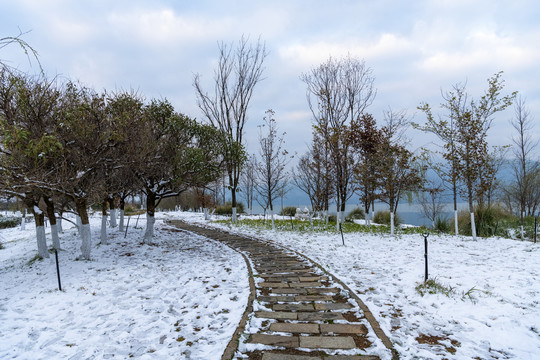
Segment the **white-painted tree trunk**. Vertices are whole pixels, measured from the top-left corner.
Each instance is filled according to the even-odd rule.
[[[24,231],[25,231],[26,223],[26,217],[22,216],[24,217],[21,217],[21,230]]]
[[[471,228],[473,240],[477,240],[477,238],[475,222],[474,212],[472,212],[470,213],[471,217]]]
[[[521,234],[521,240],[524,240],[524,228],[522,224],[521,226],[521,232],[520,230]]]
[[[58,229],[58,221],[57,224],[53,225],[51,225],[51,235],[53,246],[54,249],[59,250],[60,250],[60,245]]]
[[[80,230],[80,234],[82,242],[81,249],[81,258],[85,260],[90,260],[92,242],[91,244],[91,231],[90,224],[86,224],[82,225],[81,223]]]
[[[149,216],[147,213],[147,221],[145,233],[143,238],[143,242],[147,244],[151,243],[151,239],[153,238],[155,219],[156,218],[153,216]]]
[[[101,229],[100,236],[100,240],[102,244],[108,244],[107,224],[107,215],[102,214]]]
[[[370,213],[366,212],[364,218],[365,216],[365,225],[370,226],[369,214]]]
[[[59,217],[57,219],[57,229],[58,233],[62,233],[63,231],[62,223],[62,219],[63,218]]]
[[[36,229],[36,234],[38,253],[42,258],[49,258],[49,254],[47,248],[45,232],[45,230],[44,226],[37,226]]]
[[[209,209],[207,208],[205,208],[203,209],[204,213],[204,218],[205,220],[209,220]]]
[[[454,210],[454,221],[455,231],[455,235],[458,235],[459,234],[458,225],[458,211],[456,210]]]
[[[274,213],[274,212],[275,211],[271,210],[271,218],[272,226],[272,230],[275,230]]]
[[[110,212],[110,227],[112,228],[116,228],[117,226],[117,209],[111,209]]]
[[[236,207],[233,207],[232,210],[232,222],[235,224],[237,220],[237,211]]]
[[[82,236],[82,228],[81,230],[82,224],[80,216],[76,215],[76,219],[77,229],[80,235]]]
[[[122,234],[124,231],[124,225],[125,211],[121,209],[120,211],[119,224],[119,230]]]
[[[391,235],[393,236],[395,232],[394,218],[394,214],[391,210],[390,212],[390,219]]]

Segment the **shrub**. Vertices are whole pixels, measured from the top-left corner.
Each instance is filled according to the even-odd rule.
[[[336,223],[337,221],[337,216],[333,214],[331,215],[329,215],[328,218],[328,222],[331,222]]]
[[[363,209],[359,208],[355,208],[350,212],[349,213],[347,216],[348,219],[363,219],[365,218],[365,214]]]
[[[440,283],[434,278],[430,278],[425,282],[420,284],[415,287],[416,291],[423,297],[426,294],[435,294],[440,293],[445,295],[448,297],[455,293],[455,288],[450,286],[446,286]]]
[[[12,228],[17,226],[20,224],[21,220],[20,218],[16,217],[6,217],[0,216],[0,229]]]
[[[215,209],[215,214],[220,215],[232,215],[232,204],[228,201],[225,205],[219,206]],[[245,213],[244,212],[244,206],[241,202],[237,202],[237,214]]]
[[[292,206],[285,206],[281,211],[279,215],[285,216],[289,216],[291,217],[295,216],[296,212],[296,207]]]
[[[505,210],[498,206],[492,206],[488,207],[475,207],[474,210],[477,236],[483,237],[487,237],[502,233],[500,223],[509,217],[509,215]],[[460,233],[468,236],[472,235],[470,214],[468,210],[461,210],[458,216],[459,229]]]
[[[379,224],[390,225],[390,211],[386,210],[382,211],[376,211],[373,218],[373,222]],[[402,222],[400,217],[396,214],[394,218],[394,225],[397,226]]]
[[[435,225],[434,230],[438,231],[442,233],[450,233],[452,230],[452,225],[451,221],[447,218],[436,217],[435,221]]]

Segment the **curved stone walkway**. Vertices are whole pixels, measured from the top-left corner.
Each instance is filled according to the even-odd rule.
[[[279,360],[368,360],[381,358],[372,354],[375,348],[371,341],[375,336],[380,339],[394,360],[398,358],[397,353],[369,310],[363,303],[347,286],[309,259],[297,253],[271,244],[265,241],[241,236],[214,229],[205,228],[179,221],[168,222],[181,229],[199,234],[222,242],[240,252],[246,260],[250,274],[251,294],[247,308],[236,332],[221,359]],[[244,331],[248,324],[248,332]]]

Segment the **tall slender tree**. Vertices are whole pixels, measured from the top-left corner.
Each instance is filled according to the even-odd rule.
[[[213,93],[204,92],[201,82],[201,77],[197,74],[194,79],[194,83],[199,107],[208,121],[225,135],[226,145],[223,153],[231,194],[233,216],[231,221],[236,222],[236,215],[237,193],[243,164],[247,160],[244,149],[244,128],[247,118],[248,107],[252,98],[255,86],[261,81],[264,68],[263,64],[267,54],[264,43],[259,39],[256,44],[251,44],[248,38],[242,37],[236,47],[223,43],[219,44],[218,66],[214,73],[214,86]]]

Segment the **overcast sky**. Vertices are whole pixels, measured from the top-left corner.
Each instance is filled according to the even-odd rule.
[[[136,1],[0,0],[0,38],[30,31],[22,38],[39,52],[39,60],[48,75],[60,75],[78,80],[98,90],[136,89],[148,99],[155,97],[169,99],[180,112],[201,119],[192,83],[194,74],[198,72],[209,91],[217,58],[218,41],[235,42],[244,34],[255,40],[260,36],[269,52],[265,65],[264,80],[257,86],[249,112],[247,135],[250,153],[256,151],[257,125],[261,123],[265,110],[273,108],[280,129],[287,132],[285,140],[289,151],[303,153],[311,139],[311,115],[307,106],[305,86],[298,77],[331,57],[340,57],[348,54],[365,60],[376,78],[377,98],[368,110],[381,122],[383,109],[405,110],[413,121],[422,123],[425,117],[415,109],[423,101],[437,108],[441,101],[441,90],[449,89],[453,83],[465,82],[472,97],[480,97],[489,77],[502,69],[507,92],[517,90],[525,97],[531,114],[540,120],[540,3],[534,0],[486,1],[462,0],[428,1],[369,0],[355,1],[259,1],[255,0],[237,1]],[[510,144],[511,131],[508,122],[513,115],[513,108],[497,116],[489,138],[493,145]],[[28,68],[28,61],[16,46],[0,50],[0,59],[22,69]],[[433,139],[411,130],[412,149],[425,145]],[[535,130],[540,133],[540,123]]]

